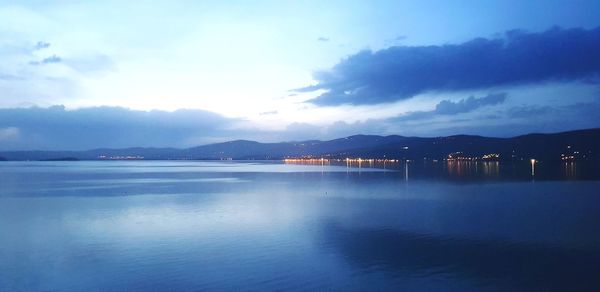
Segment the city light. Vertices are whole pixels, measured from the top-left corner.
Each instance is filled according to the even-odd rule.
[[[101,155],[97,157],[100,160],[142,160],[145,158],[142,156],[137,155],[135,156],[128,156],[130,155],[124,156],[111,156]]]
[[[359,163],[364,163],[362,162],[371,163],[397,163],[401,161],[397,159],[371,158],[347,158],[343,159],[339,158],[338,159],[320,158],[305,158],[301,157],[299,158],[287,158],[283,159],[284,163],[308,163],[306,164],[315,163],[325,163],[336,162]]]

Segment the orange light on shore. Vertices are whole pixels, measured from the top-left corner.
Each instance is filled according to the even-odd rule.
[[[287,158],[283,159],[284,163],[326,163],[335,162],[358,163],[366,162],[373,163],[397,163],[401,160],[393,159],[385,159],[377,158],[379,159],[365,158],[367,159],[359,158],[351,158],[339,159],[317,158],[307,158],[309,157],[304,158]]]

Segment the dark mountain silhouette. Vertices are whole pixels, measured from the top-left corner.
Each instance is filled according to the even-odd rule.
[[[358,135],[327,141],[319,141],[315,140],[296,142],[266,143],[243,140],[238,140],[183,149],[171,148],[150,148],[98,149],[83,151],[10,151],[0,152],[0,156],[8,160],[62,160],[66,157],[72,160],[121,159],[154,159],[158,160],[177,159],[278,159],[289,157],[315,157],[338,158],[352,157],[402,159],[444,159],[450,154],[463,157],[477,157],[492,153],[499,154],[501,160],[527,159],[532,158],[543,160],[561,160],[561,155],[577,159],[600,160],[600,128],[549,134],[531,134],[508,138],[496,138],[467,135],[428,138],[395,136]]]

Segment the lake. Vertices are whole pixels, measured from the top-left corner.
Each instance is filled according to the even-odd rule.
[[[401,163],[382,167],[334,165],[299,165],[276,162],[158,161],[82,161],[78,162],[0,162],[0,291],[260,290],[477,291],[600,291],[600,173],[593,167],[573,163],[550,165],[539,163],[533,175],[530,163]]]

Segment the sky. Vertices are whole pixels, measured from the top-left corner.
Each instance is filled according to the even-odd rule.
[[[535,132],[553,132],[600,127],[600,1],[194,1],[0,1],[0,150],[79,150],[106,147],[186,147],[238,139],[272,142],[338,138],[358,134],[396,135],[429,137],[461,134],[506,137]]]

